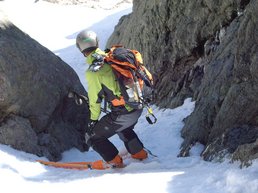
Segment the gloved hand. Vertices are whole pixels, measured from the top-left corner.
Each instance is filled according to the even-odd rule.
[[[104,64],[104,56],[103,56],[99,54],[95,53],[93,54],[92,55],[92,56],[94,59],[92,63],[89,67],[89,70],[93,72],[97,72]]]
[[[91,143],[91,139],[94,134],[93,130],[95,126],[98,121],[99,120],[90,120],[88,123],[88,127],[85,134],[85,140],[86,144],[90,147],[92,145]]]
[[[92,135],[93,133],[93,129],[98,121],[99,120],[90,120],[88,124],[88,128],[86,132],[88,135]]]

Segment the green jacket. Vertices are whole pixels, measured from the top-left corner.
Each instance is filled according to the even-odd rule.
[[[112,101],[113,99],[120,98],[121,94],[120,88],[110,65],[106,64],[104,64],[102,68],[99,71],[93,72],[88,69],[86,72],[86,79],[88,84],[88,88],[89,106],[91,114],[90,119],[93,120],[98,120],[99,117],[101,112],[101,103],[103,98],[105,97],[108,102]],[[92,52],[88,57],[87,55],[87,62],[90,66],[91,65],[94,59],[91,54],[97,53],[101,55],[107,55],[103,51],[98,48],[96,50]],[[131,110],[126,104],[126,109]]]

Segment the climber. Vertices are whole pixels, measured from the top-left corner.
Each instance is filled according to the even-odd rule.
[[[114,135],[117,134],[124,143],[127,150],[131,155],[132,158],[140,160],[146,159],[148,157],[148,153],[144,150],[144,146],[133,129],[142,113],[142,109],[134,109],[126,105],[121,94],[120,88],[110,65],[103,61],[106,54],[98,46],[98,39],[96,33],[92,31],[84,30],[76,36],[76,46],[86,58],[86,62],[90,65],[86,73],[86,78],[88,85],[88,92],[90,115],[90,119],[85,136],[86,143],[96,151],[103,159],[95,162],[96,167],[103,167],[104,170],[107,166],[117,167],[115,168],[123,167],[123,162],[122,158],[119,154],[118,149],[110,142],[109,138]],[[110,106],[111,112],[100,118],[101,108],[101,102],[105,99]]]

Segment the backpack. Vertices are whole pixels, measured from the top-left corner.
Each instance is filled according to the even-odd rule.
[[[143,90],[143,86],[145,85],[151,89],[151,93],[153,93],[153,80],[152,75],[143,64],[142,56],[137,50],[133,50],[127,49],[121,46],[112,46],[110,49],[106,50],[107,55],[104,59],[106,63],[110,64],[112,68],[120,87],[122,96],[124,100],[127,105],[134,109],[142,109],[146,103],[150,102],[150,98],[144,95]]]

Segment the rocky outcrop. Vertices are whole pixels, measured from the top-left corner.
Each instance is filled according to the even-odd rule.
[[[79,106],[75,104],[74,99],[68,98],[68,91],[75,91],[82,94],[86,94],[86,92],[81,84],[77,75],[73,69],[50,51],[24,33],[2,16],[0,23],[0,143],[10,145],[15,148],[21,150],[41,156],[45,156],[51,160],[57,160],[61,158],[61,153],[66,150],[75,147],[81,150],[87,150],[84,139],[84,129],[87,124],[88,118],[88,109],[86,104]]]
[[[205,148],[202,154],[205,160],[210,160],[223,157],[229,153],[233,160],[240,160],[246,162],[251,159],[257,158],[258,108],[258,62],[258,41],[257,30],[258,2],[254,0],[224,0],[172,1],[164,0],[158,1],[152,0],[134,1],[133,12],[120,20],[108,42],[108,46],[119,43],[131,48],[137,49],[143,53],[145,64],[155,73],[156,83],[155,103],[162,107],[172,108],[182,104],[185,98],[192,97],[196,102],[195,111],[186,119],[182,134],[184,140],[180,154],[182,156],[187,156],[191,147],[197,142],[204,144]],[[249,146],[249,151],[242,151],[245,146]]]
[[[222,26],[228,25],[236,15],[237,5],[234,1],[215,1],[209,0],[203,1],[201,0],[193,2],[189,1],[165,1],[167,0],[157,1],[152,0],[150,1],[135,1],[132,14],[128,16],[124,16],[116,27],[115,31],[108,41],[108,47],[112,44],[121,43],[129,47],[137,49],[143,53],[145,62],[156,74],[156,85],[157,90],[156,94],[157,102],[160,107],[174,107],[182,104],[184,98],[192,96],[199,91],[200,80],[203,74],[203,62],[199,60],[204,54],[204,46],[208,39],[213,44],[217,45],[217,39],[216,35]],[[170,86],[166,85],[170,82]],[[198,63],[194,66],[197,61]]]

